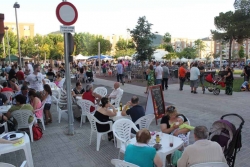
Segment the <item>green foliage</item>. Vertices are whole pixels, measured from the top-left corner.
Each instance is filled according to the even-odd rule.
[[[191,59],[195,59],[197,56],[197,50],[195,48],[191,47],[188,47],[184,48],[179,54],[178,52],[178,57],[181,58]]]
[[[238,54],[239,58],[242,58],[240,59],[244,58],[244,48],[245,47],[241,46],[239,51]]]
[[[18,53],[17,46],[17,38],[15,34],[12,31],[8,31],[8,36],[10,48],[10,54],[12,55],[16,55]],[[8,51],[8,43],[7,36],[7,32],[5,32],[4,39],[5,51],[6,55],[5,56],[7,56],[9,52]],[[1,42],[0,47],[0,57],[3,57],[4,55],[4,52],[3,45]]]
[[[23,57],[25,56],[32,57],[32,56],[35,52],[35,44],[33,39],[29,37],[28,38],[24,38],[24,37],[20,39],[20,43],[21,55]]]
[[[89,56],[90,55],[97,55],[98,53],[98,42],[100,42],[100,48],[101,54],[106,54],[106,53],[111,51],[111,48],[112,46],[109,40],[104,39],[102,36],[95,36],[95,39],[91,41],[90,46]]]
[[[128,40],[123,39],[119,39],[119,40],[116,44],[116,48],[115,46],[116,51],[114,57],[116,58],[126,56],[130,56],[134,54],[135,52],[135,46],[132,40],[126,41]]]
[[[167,34],[166,32],[163,38],[163,41],[166,43],[170,43],[171,41],[171,34],[167,32]]]
[[[225,13],[220,12],[219,16],[216,16],[214,20],[217,30],[210,30],[213,35],[214,40],[219,40],[223,42],[229,43],[229,65],[231,65],[231,59],[232,55],[231,54],[232,44],[233,40],[236,40],[241,45],[244,39],[248,39],[250,36],[250,22],[249,17],[250,19],[250,13],[240,10],[236,10],[235,12],[229,11]]]
[[[162,59],[169,60],[170,60],[171,63],[172,59],[174,59],[178,57],[177,53],[173,52],[171,53],[166,54],[163,58],[162,56]]]
[[[195,41],[194,40],[195,46],[195,48],[200,58],[201,58],[201,51],[204,51],[206,47],[205,43],[201,40],[199,39]]]
[[[136,27],[132,30],[130,32],[132,38],[134,43],[135,43],[136,47],[137,54],[136,59],[139,60],[143,61],[148,59],[150,60],[154,50],[152,46],[153,38],[154,40],[155,36],[151,31],[151,26],[154,24],[152,24],[147,21],[145,16],[141,17],[139,17]]]

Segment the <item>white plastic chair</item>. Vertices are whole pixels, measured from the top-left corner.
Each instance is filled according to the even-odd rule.
[[[119,153],[118,158],[120,157],[120,152],[124,153],[124,151],[127,145],[127,143],[131,138],[131,131],[132,127],[137,133],[139,130],[131,120],[127,119],[120,119],[116,121],[115,122],[113,125],[113,132],[115,139],[119,140],[117,142],[121,143],[120,149]],[[123,149],[121,148],[124,147]],[[119,149],[119,146],[118,147]]]
[[[112,121],[102,122],[101,122],[95,118],[92,114],[88,113],[87,112],[87,116],[89,120],[91,127],[90,143],[91,146],[92,135],[93,133],[97,133],[97,143],[96,150],[99,151],[101,139],[103,137],[101,136],[110,132],[112,132]],[[97,129],[96,123],[100,124],[105,125],[109,124],[110,126],[110,130],[106,132],[98,132]]]
[[[2,133],[7,133],[8,131],[7,123],[5,122],[1,124],[0,122],[0,127],[4,127],[4,132]]]
[[[65,103],[62,102],[54,96],[52,94],[52,98],[54,102],[55,100],[58,114],[58,123],[60,123],[61,119],[61,117],[62,113],[66,113],[67,111],[68,110],[63,110],[59,107],[62,105],[67,105],[67,102]]]
[[[45,84],[49,84],[50,82],[50,80],[48,79],[44,79],[45,83]]]
[[[149,114],[147,115],[146,115],[138,119],[135,123],[135,125],[139,125],[139,129],[143,129],[144,128],[149,129],[149,127],[151,123],[155,117],[155,115],[153,114]]]
[[[123,91],[122,88],[120,92],[115,99],[111,99],[111,104],[115,103],[114,104],[115,108],[118,108],[120,104],[120,102],[122,98],[123,95]]]
[[[201,163],[190,166],[191,167],[229,167],[228,164],[227,164],[223,162],[209,162],[205,163]]]
[[[51,82],[47,84],[52,88],[57,88],[57,86],[54,82]],[[59,88],[58,87],[58,89],[59,89]]]
[[[43,112],[44,114],[43,110],[45,105],[46,100],[45,99],[42,103],[42,104],[41,108],[34,110],[34,112],[36,112],[42,110],[42,116],[40,117],[36,117],[36,119],[41,121],[44,131],[45,129],[44,119],[44,115]]]
[[[14,93],[11,91],[5,91],[0,93],[4,94],[7,98],[7,102],[5,103],[9,103],[10,101],[10,99]]]
[[[107,89],[104,87],[99,87],[95,88],[93,92],[97,93],[98,94],[103,97],[105,97],[107,94]]]
[[[0,162],[0,167],[16,167],[14,165],[7,163]],[[20,167],[27,167],[27,162],[25,161],[23,161]]]
[[[34,115],[33,115],[32,111],[26,110],[15,110],[17,111],[13,111],[11,114],[15,119],[16,120],[18,125],[17,126],[17,130],[20,129],[25,128],[29,128],[31,141],[33,142],[33,134],[32,127],[34,123],[35,119]],[[30,116],[34,117],[33,121],[30,123],[28,123],[29,118]]]
[[[115,164],[115,167],[140,167],[136,165],[128,162],[123,161],[123,160],[116,159],[112,159],[111,162],[114,166]]]
[[[187,133],[187,140],[188,138],[187,147],[189,144],[190,131]],[[191,125],[189,119],[186,117],[188,121],[188,124]]]
[[[81,116],[81,120],[80,127],[82,126],[82,122],[86,123],[84,122],[86,122],[86,118],[87,114],[88,113],[92,114],[92,116],[95,112],[96,110],[96,106],[91,101],[82,99],[79,99],[77,102],[77,103],[81,108],[82,112]],[[90,110],[91,106],[94,107],[95,107],[95,111],[94,111],[91,113]]]

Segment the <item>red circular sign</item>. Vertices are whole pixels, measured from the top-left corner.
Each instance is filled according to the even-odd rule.
[[[78,17],[78,13],[76,8],[72,3],[68,2],[62,2],[57,6],[56,10],[56,14],[57,18],[59,21],[60,22],[64,25],[71,25],[75,23]]]

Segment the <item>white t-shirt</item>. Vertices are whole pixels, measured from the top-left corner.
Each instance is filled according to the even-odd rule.
[[[79,62],[78,65],[78,67],[82,68],[82,66],[83,66],[81,62]]]
[[[47,104],[51,104],[51,95],[48,95],[45,102]]]
[[[33,68],[31,64],[28,64],[28,69],[30,70],[29,72],[31,75],[34,71]]]
[[[192,67],[190,71],[190,80],[197,80],[199,75],[200,75],[200,72],[198,68],[196,67]]]
[[[155,73],[157,73],[156,78],[157,79],[162,79],[162,77],[163,69],[160,65],[155,68]]]
[[[30,88],[31,88],[37,91],[43,91],[43,82],[44,76],[40,73],[39,72],[36,76],[34,73],[32,73],[26,77],[25,81],[30,83]]]

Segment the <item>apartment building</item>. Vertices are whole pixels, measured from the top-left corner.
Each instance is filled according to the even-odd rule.
[[[19,26],[18,25],[19,30],[19,34],[20,38],[24,37],[26,38],[30,37],[33,38],[34,36],[34,24],[32,23],[20,23],[18,24]],[[9,31],[11,31],[15,34],[17,34],[16,23],[14,22],[5,22],[4,25],[8,27],[9,27]]]
[[[198,40],[197,39],[181,38],[172,38],[171,41],[171,43],[173,47],[176,52],[181,52],[184,48],[189,47],[194,47],[195,45],[194,41]],[[205,46],[205,50],[200,53],[201,58],[205,58],[206,57],[214,54],[214,41],[212,39],[208,38],[205,38],[201,39],[204,43],[206,47]]]
[[[240,49],[242,45],[244,49],[244,54],[249,56],[250,52],[250,40],[248,39],[243,41],[243,44],[240,44],[238,43],[234,40],[232,43],[231,51],[232,59],[236,59],[240,57],[237,56]],[[229,45],[230,47],[229,43],[223,44],[220,43],[222,42],[217,41],[214,46],[215,54],[219,55],[223,55],[221,56],[225,59],[228,59],[229,57]]]

